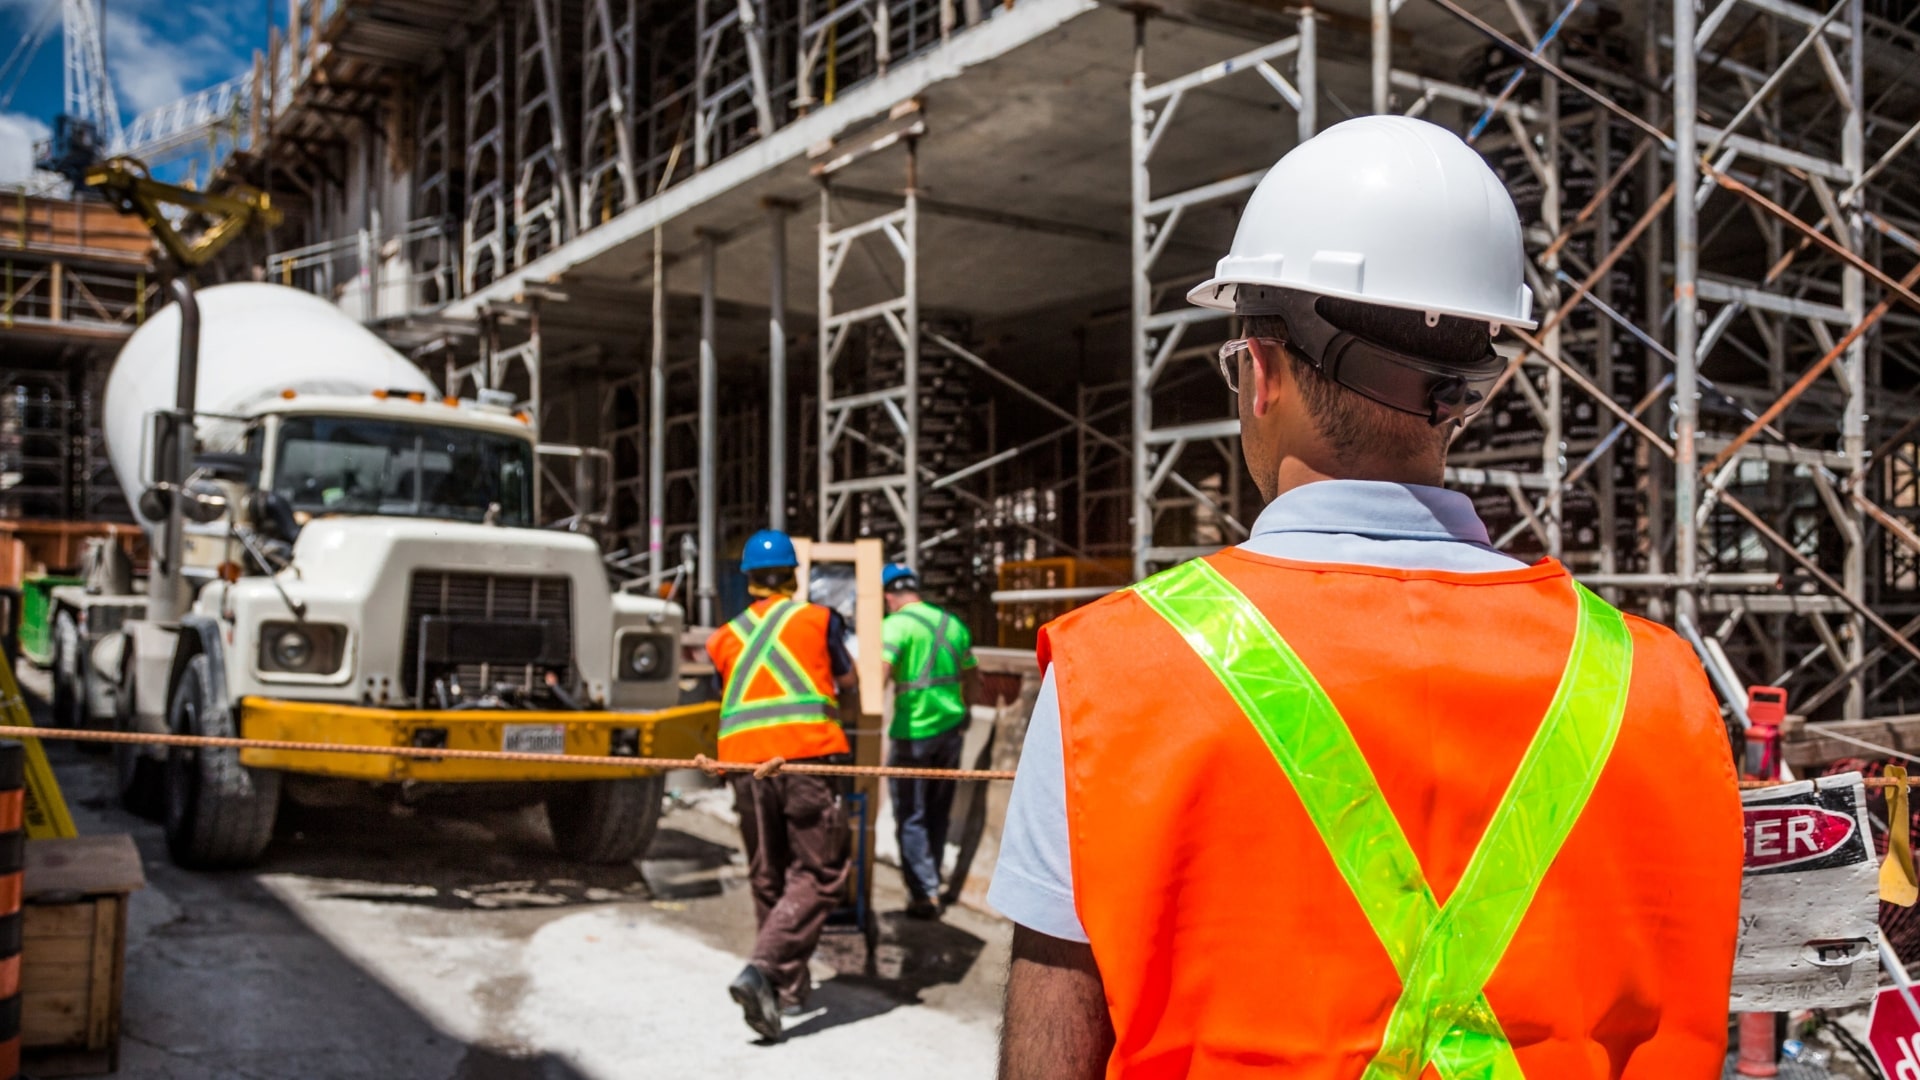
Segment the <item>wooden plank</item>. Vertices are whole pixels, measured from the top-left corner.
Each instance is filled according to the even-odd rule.
[[[23,911],[23,940],[30,941],[53,939],[80,939],[84,944],[90,943],[93,931],[92,902],[57,904],[27,905]]]
[[[106,1050],[109,1056],[109,1072],[118,1070],[125,981],[125,961],[129,904],[125,896],[115,899],[117,926],[111,978],[111,997],[107,1020],[107,1035]]]
[[[1782,752],[1787,763],[1799,771],[1850,758],[1871,758],[1877,756],[1874,751],[1837,738],[1827,737],[1830,733],[1844,735],[1908,754],[1920,755],[1920,715],[1898,715],[1854,721],[1834,721],[1811,723],[1801,716],[1789,716],[1782,726]]]
[[[90,957],[77,962],[70,961],[50,962],[41,957],[28,958],[23,955],[21,981],[22,993],[74,991],[87,991],[94,965]]]
[[[39,1080],[43,1078],[108,1075],[117,1070],[117,1062],[113,1054],[105,1051],[75,1050],[49,1048],[30,1051],[25,1057],[24,1064],[27,1074]]]
[[[37,1078],[47,1078],[77,1076],[98,1076],[110,1074],[117,1070],[117,1056],[113,1052],[96,1050],[71,1050],[56,1048],[30,1050],[25,1057],[25,1066],[30,1076]]]
[[[122,920],[119,912],[125,900],[117,897],[103,900],[95,905],[95,935],[87,1017],[86,1048],[91,1049],[106,1049],[116,1035],[113,1021],[119,997],[115,979],[117,959],[123,951],[120,936]]]
[[[22,1046],[44,1046],[83,1047],[86,1035],[85,1011],[88,1005],[85,991],[22,993]]]
[[[29,971],[42,964],[73,964],[86,967],[93,965],[93,941],[92,937],[76,938],[69,937],[39,938],[30,936],[20,943],[20,965],[22,978]]]
[[[144,873],[138,852],[130,837],[125,833],[30,841],[26,847],[24,897],[30,906],[37,897],[56,895],[88,896],[124,893],[145,887]]]

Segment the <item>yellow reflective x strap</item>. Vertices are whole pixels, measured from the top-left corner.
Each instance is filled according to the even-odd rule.
[[[1402,979],[1402,992],[1366,1078],[1417,1078],[1430,1061],[1450,1080],[1516,1080],[1524,1075],[1482,991],[1604,767],[1620,725],[1631,668],[1631,639],[1620,614],[1577,583],[1580,615],[1566,670],[1550,708],[1447,906],[1441,909],[1350,730],[1309,671],[1249,600],[1208,564],[1196,560],[1143,582],[1135,591],[1180,633],[1238,703],[1283,769]]]

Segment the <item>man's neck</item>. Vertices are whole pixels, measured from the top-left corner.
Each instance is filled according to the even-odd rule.
[[[1444,481],[1444,466],[1395,460],[1369,462],[1329,469],[1319,468],[1300,457],[1285,457],[1276,471],[1274,497],[1310,483],[1328,480],[1358,480],[1441,487]]]

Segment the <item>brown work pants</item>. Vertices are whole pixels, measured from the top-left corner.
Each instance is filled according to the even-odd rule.
[[[764,780],[738,773],[731,779],[748,861],[758,929],[751,961],[773,983],[783,1005],[804,1003],[812,987],[807,961],[816,948],[825,920],[841,902],[850,874],[848,833],[843,806],[831,779],[809,775],[777,774]]]

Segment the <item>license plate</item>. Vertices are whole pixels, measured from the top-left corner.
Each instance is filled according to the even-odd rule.
[[[565,726],[560,724],[506,724],[503,730],[502,751],[509,752],[561,755],[565,753]]]

